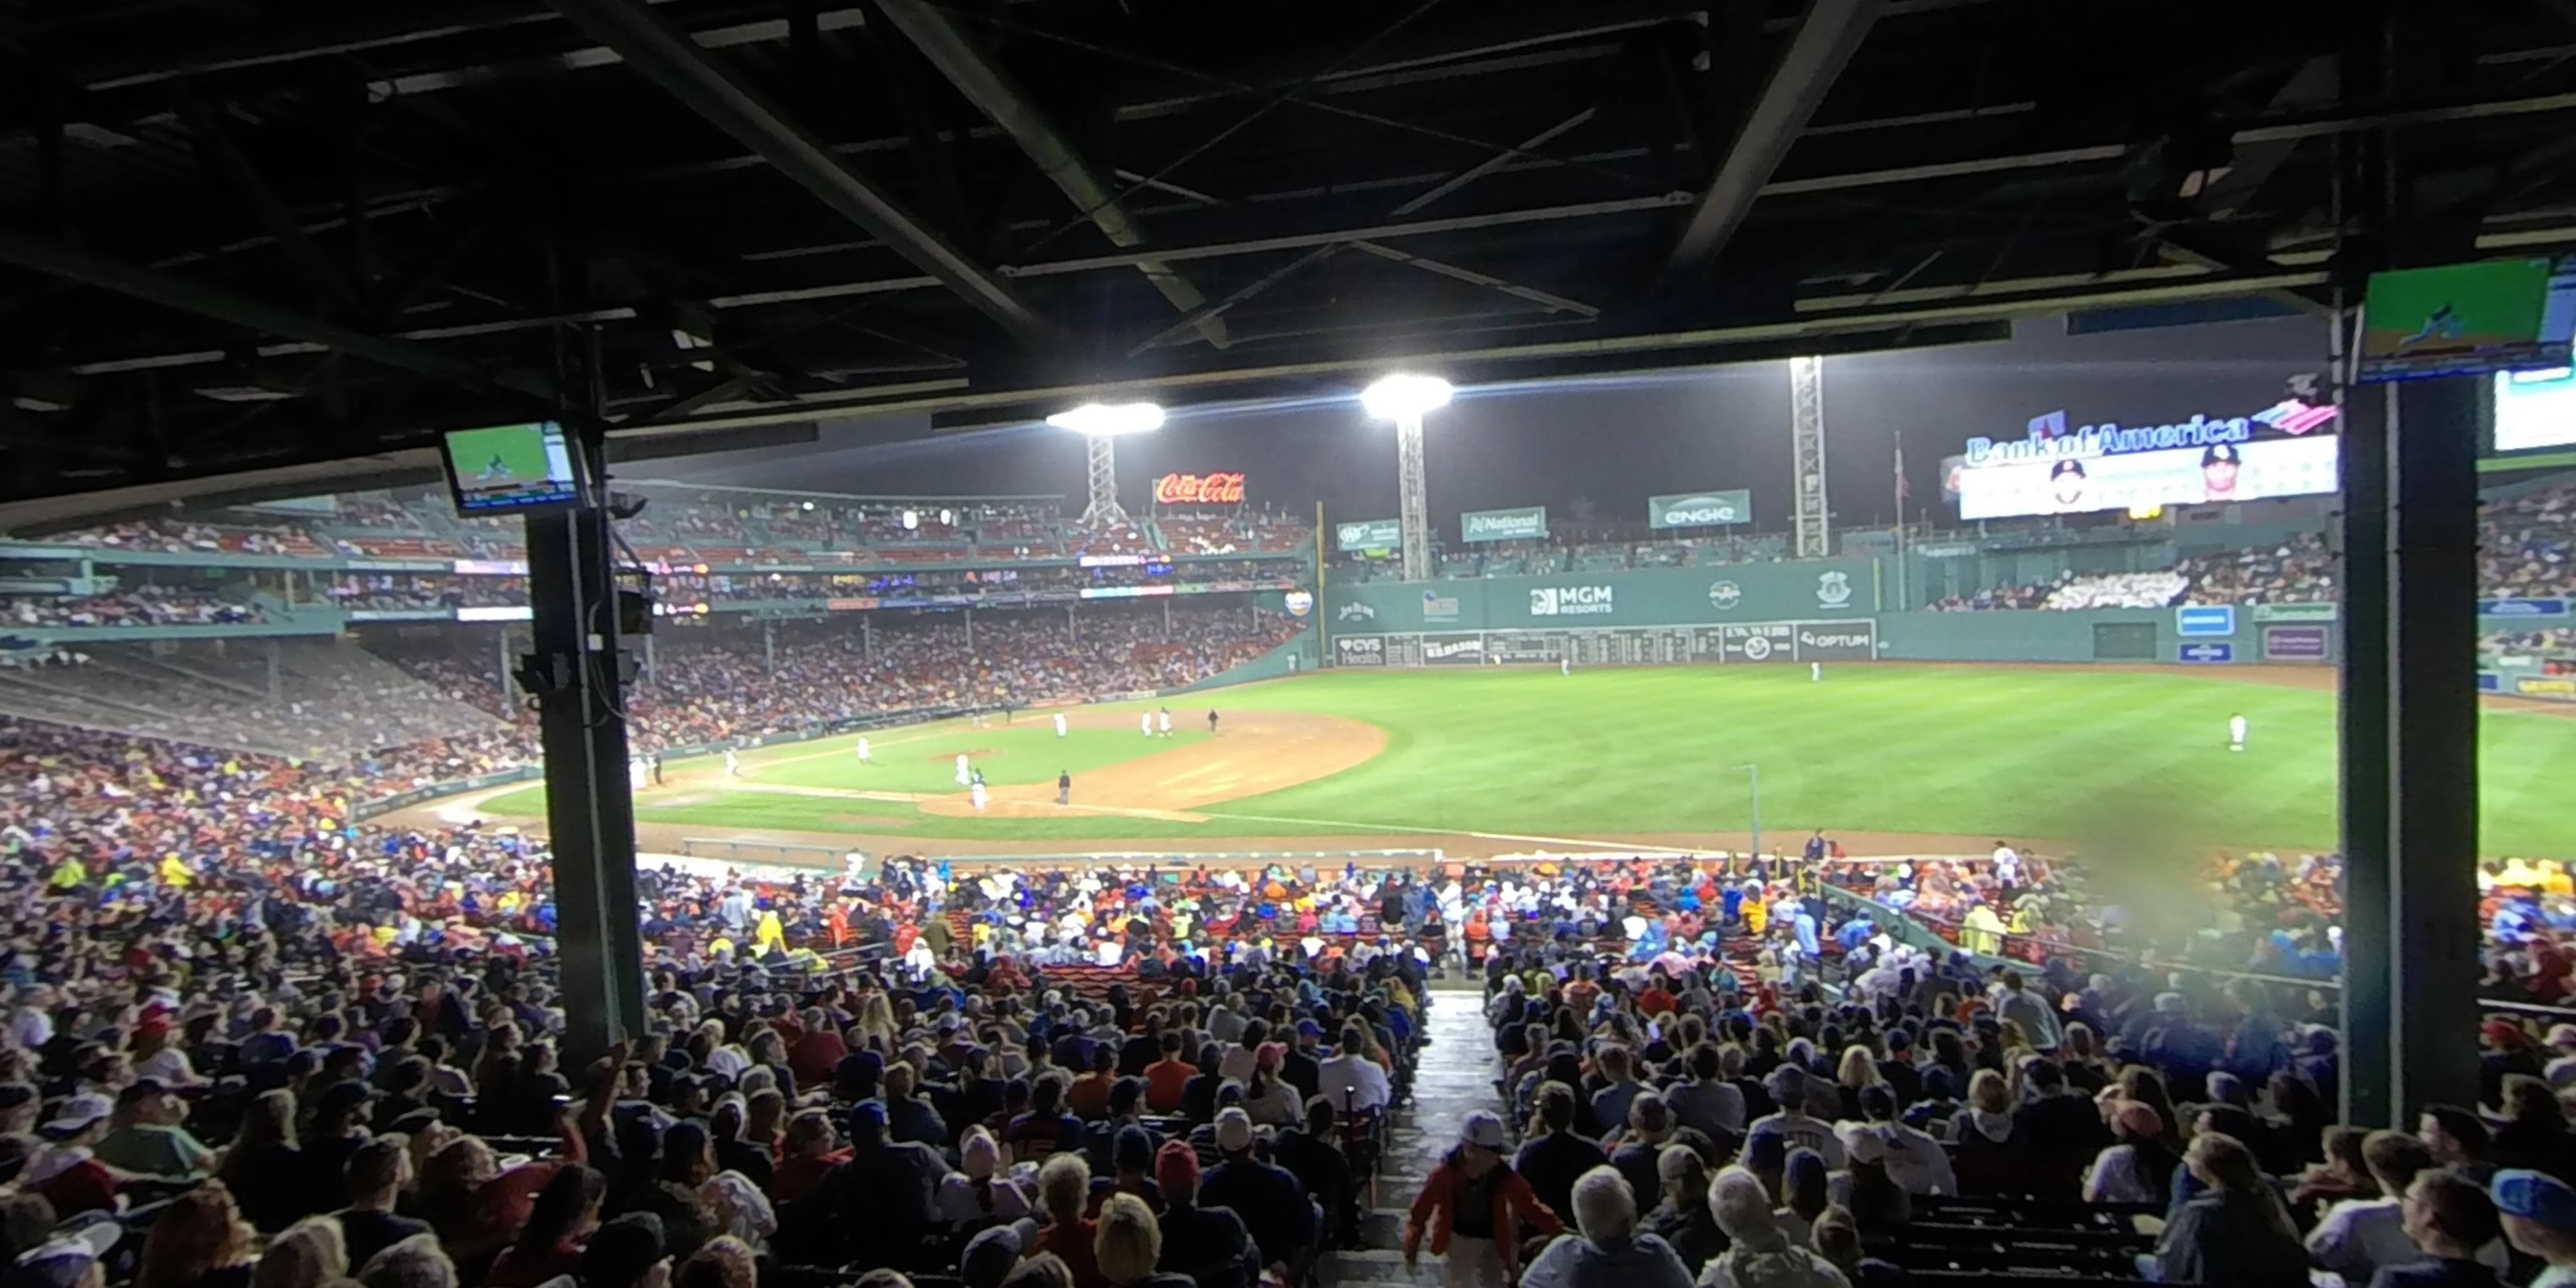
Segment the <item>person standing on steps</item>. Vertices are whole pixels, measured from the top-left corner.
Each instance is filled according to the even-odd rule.
[[[1059,806],[1068,806],[1070,802],[1071,781],[1068,770],[1060,770],[1059,778],[1057,783],[1058,793],[1057,802]]]

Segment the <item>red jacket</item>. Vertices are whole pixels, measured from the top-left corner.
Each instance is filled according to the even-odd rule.
[[[1519,1224],[1526,1222],[1548,1235],[1562,1234],[1564,1226],[1555,1213],[1538,1200],[1526,1180],[1504,1163],[1497,1162],[1501,1182],[1494,1189],[1492,1222],[1497,1250],[1507,1270],[1517,1273],[1517,1237]],[[1435,1256],[1447,1253],[1451,1241],[1456,1193],[1466,1182],[1464,1175],[1446,1160],[1429,1175],[1412,1205],[1403,1234],[1403,1252],[1408,1261],[1418,1254],[1426,1227],[1430,1234],[1430,1250]]]

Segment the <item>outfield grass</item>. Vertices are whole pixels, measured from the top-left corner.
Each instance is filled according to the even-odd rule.
[[[1819,685],[1797,668],[1669,668],[1585,671],[1337,672],[1214,695],[1219,709],[1318,712],[1366,721],[1388,732],[1386,751],[1361,767],[1291,788],[1203,807],[1203,824],[1108,817],[977,819],[924,815],[907,803],[722,791],[698,805],[641,808],[646,822],[950,837],[1082,839],[1346,834],[1403,828],[1583,838],[1645,832],[1742,831],[1749,822],[1748,764],[1759,765],[1763,826],[1776,834],[1809,827],[2025,838],[2169,838],[2194,844],[2330,847],[2335,841],[2334,707],[2330,693],[2170,674],[2064,668],[1954,668],[1890,665],[1838,667]],[[1041,719],[983,731],[950,726],[875,734],[876,766],[857,766],[847,737],[747,754],[764,782],[924,793],[954,791],[950,757],[962,749],[1002,752],[983,764],[995,784],[1047,781],[1173,746],[1122,732],[1081,730],[1061,742]],[[2481,725],[2485,851],[2576,856],[2576,719],[2490,712]],[[542,796],[531,788],[490,801],[494,813],[541,815]],[[2248,752],[2225,749],[2225,721],[2239,711],[2252,723]]]

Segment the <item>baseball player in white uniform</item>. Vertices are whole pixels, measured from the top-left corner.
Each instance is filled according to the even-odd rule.
[[[1053,719],[1055,735],[1060,738],[1067,737],[1068,723],[1065,714],[1059,712],[1054,715]]]
[[[1160,736],[1169,737],[1171,733],[1171,720],[1168,708],[1164,708],[1159,713]]]
[[[973,782],[970,787],[971,800],[974,809],[979,813],[984,811],[987,800],[987,793],[985,784],[979,779]]]
[[[724,762],[728,776],[741,776],[739,757],[736,751],[729,747],[724,752]]]
[[[1821,661],[1811,662],[1811,682],[1821,682]]]
[[[2231,714],[2228,724],[2231,752],[2242,752],[2245,748],[2248,731],[2248,721],[2241,713]]]
[[[1151,738],[1154,733],[1152,712],[1140,712],[1140,731],[1144,737]]]
[[[857,739],[855,751],[857,761],[861,764],[871,764],[871,751],[869,739],[863,735]]]
[[[630,760],[630,791],[641,793],[648,786],[649,764],[645,758],[636,757]]]
[[[970,782],[970,767],[968,754],[960,753],[955,756],[955,780],[958,786],[968,786]]]
[[[1570,657],[1560,656],[1560,675],[1566,677],[1570,677]]]

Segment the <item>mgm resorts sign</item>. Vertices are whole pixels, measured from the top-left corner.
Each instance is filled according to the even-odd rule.
[[[1743,524],[1751,521],[1750,494],[1748,488],[1723,491],[1649,497],[1649,526],[1655,530]]]
[[[1529,614],[1533,617],[1608,615],[1614,613],[1614,595],[1612,587],[1604,585],[1532,588],[1529,593]]]

